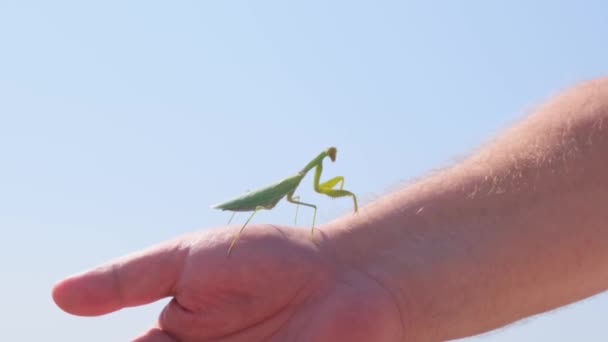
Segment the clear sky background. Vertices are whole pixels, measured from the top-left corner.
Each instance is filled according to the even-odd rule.
[[[522,116],[545,98],[581,80],[606,74],[608,62],[608,6],[605,1],[288,1],[129,1],[0,1],[0,229],[3,239],[0,255],[2,308],[0,315],[3,341],[126,341],[151,325],[165,301],[96,318],[71,317],[54,306],[50,294],[52,285],[64,276],[189,231],[224,224],[229,215],[208,208],[211,204],[293,173],[328,145],[339,147],[337,163],[326,166],[327,175],[345,175],[347,187],[359,194],[362,204],[467,154]],[[536,341],[606,341],[608,296],[599,296],[464,342]],[[312,193],[308,177],[300,194],[318,204],[320,223],[349,212],[352,204],[349,200],[328,200]],[[292,223],[293,206],[281,204],[274,211],[258,214],[257,222]]]

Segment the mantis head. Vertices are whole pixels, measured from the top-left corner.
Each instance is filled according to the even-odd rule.
[[[335,162],[336,158],[337,150],[335,147],[331,147],[326,150],[327,155],[330,157],[330,158],[332,162]]]

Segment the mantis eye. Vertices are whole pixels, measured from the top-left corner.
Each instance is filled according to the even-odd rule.
[[[327,154],[333,162],[336,160],[337,149],[335,147],[331,147],[327,149]]]

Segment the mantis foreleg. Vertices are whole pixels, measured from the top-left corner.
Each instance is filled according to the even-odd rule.
[[[333,198],[343,197],[346,196],[350,196],[353,198],[354,204],[354,211],[357,212],[358,210],[358,205],[356,197],[352,192],[345,190],[327,189],[323,189],[321,188],[319,192],[324,194]]]
[[[344,181],[344,177],[342,176],[338,176],[319,184],[319,188],[333,189],[334,186],[338,183],[340,183],[340,188],[338,189],[342,190],[343,189]]]
[[[314,183],[313,184],[315,191],[324,194],[333,198],[348,196],[350,196],[353,198],[354,206],[354,211],[357,212],[358,210],[358,205],[356,197],[352,192],[346,190],[342,190],[344,180],[342,176],[338,176],[331,179],[325,182],[320,183],[320,179],[322,172],[322,164],[317,164],[315,171]],[[333,189],[333,186],[340,182],[341,183],[340,189]]]

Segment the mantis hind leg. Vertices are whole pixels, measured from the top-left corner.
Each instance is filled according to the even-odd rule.
[[[234,237],[229,247],[227,252],[227,256],[230,256],[231,252],[231,251],[236,243],[240,237],[240,236],[244,229],[253,217],[258,210],[265,209],[264,207],[260,206],[258,206],[252,213]]]
[[[233,212],[229,219],[227,223],[227,225],[230,225],[231,222],[235,216],[236,214],[236,212],[237,211]]]
[[[302,205],[307,206],[313,208],[313,220],[311,228],[311,239],[314,233],[314,227],[315,225],[317,208],[316,205],[299,201],[299,197],[293,197],[293,192],[291,192],[287,194],[287,196],[286,200],[297,205]]]

